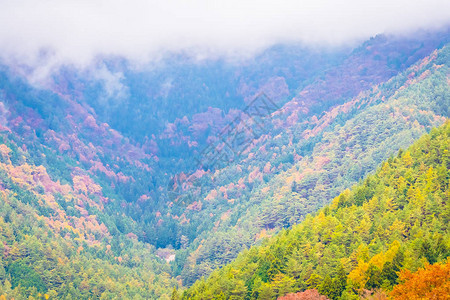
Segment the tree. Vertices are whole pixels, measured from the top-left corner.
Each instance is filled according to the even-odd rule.
[[[290,277],[283,274],[277,274],[271,284],[275,293],[279,296],[285,295],[286,294],[291,291],[292,286],[295,284],[295,280]]]
[[[403,161],[406,166],[409,167],[412,165],[413,161],[412,156],[411,158],[411,153],[408,151],[406,151],[403,156]]]
[[[386,279],[392,287],[394,285],[397,283],[398,276],[393,264],[391,263],[393,262],[386,262],[383,266],[383,268],[380,275],[381,279],[384,282]]]
[[[332,299],[338,299],[346,288],[347,284],[347,275],[343,267],[341,266],[340,266],[337,273],[336,277],[333,279],[332,286],[332,290],[330,295],[328,296]]]
[[[311,289],[317,289],[320,285],[322,282],[322,277],[320,275],[316,274],[312,274],[306,282],[308,288]]]
[[[397,300],[422,299],[448,299],[448,295],[450,295],[450,259],[447,259],[447,261],[443,263],[439,263],[432,265],[427,264],[424,268],[420,268],[417,272],[413,273],[408,270],[403,270],[399,276],[400,284],[394,286],[391,296]]]
[[[333,293],[333,283],[330,277],[330,276],[327,275],[322,283],[319,287],[318,289],[319,293],[328,297],[332,297],[331,296]]]
[[[275,296],[275,294],[273,290],[270,285],[271,284],[265,283],[263,283],[259,289],[258,294],[258,299],[265,300],[272,300]]]
[[[174,286],[173,292],[172,290],[171,300],[179,300],[180,298],[177,290]]]
[[[371,264],[368,269],[366,273],[366,275],[368,279],[365,285],[365,288],[370,290],[375,289],[380,287],[382,283],[381,271],[380,270],[377,266]]]
[[[240,280],[236,282],[231,292],[231,295],[229,299],[243,299],[247,293],[247,288],[242,280]]]
[[[28,288],[31,287],[36,287],[37,291],[42,292],[46,290],[47,288],[45,284],[42,279],[36,271],[27,265],[21,260],[19,260],[14,262],[9,266],[8,270],[11,275],[11,281],[13,288],[19,286]]]

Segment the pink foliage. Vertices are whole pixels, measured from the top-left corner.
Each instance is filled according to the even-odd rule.
[[[78,176],[80,175],[77,175],[73,176],[73,183],[74,189],[75,191],[79,191],[86,194],[101,194],[102,188],[92,180],[89,176],[84,175]]]
[[[255,168],[248,176],[248,180],[250,184],[251,183],[258,179],[258,180],[262,180],[262,174],[259,170],[259,167]]]
[[[206,201],[215,200],[213,199],[217,198],[218,194],[217,190],[213,189],[214,190],[211,190],[207,196],[205,198]]]
[[[291,126],[295,125],[298,121],[299,119],[297,111],[295,111],[287,118],[286,123],[287,126]]]
[[[316,157],[315,161],[315,165],[316,169],[320,169],[325,165],[329,163],[331,161],[330,158],[329,158],[325,156],[320,156]]]
[[[115,178],[116,176],[116,174],[112,171],[108,169],[104,166],[102,162],[98,161],[95,161],[91,163],[93,165],[90,169],[90,171],[95,172],[95,171],[99,171],[103,173],[110,178]]]
[[[121,172],[120,171],[117,175],[117,180],[120,182],[125,183],[129,181],[130,181],[131,177],[130,176],[126,176]]]
[[[69,144],[65,142],[63,142],[59,145],[58,149],[60,152],[64,152],[68,150],[70,150],[70,148],[71,148]]]
[[[193,203],[186,207],[188,208],[185,209],[199,211],[202,209],[202,202],[200,201],[194,201]]]
[[[329,300],[326,296],[320,295],[318,291],[315,289],[310,289],[303,292],[295,293],[291,293],[284,296],[278,298],[278,300]]]
[[[127,238],[128,236],[129,238],[137,240],[138,238],[136,234],[130,232],[130,233],[127,234]]]
[[[138,201],[142,203],[147,201],[147,200],[151,198],[149,196],[144,194],[145,195],[141,195],[138,200]]]
[[[92,115],[90,115],[84,120],[83,125],[91,129],[94,129],[96,132],[99,128],[98,126],[96,122],[96,121]]]

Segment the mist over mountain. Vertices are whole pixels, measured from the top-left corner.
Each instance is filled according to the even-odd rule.
[[[187,3],[161,2],[45,1],[37,5],[22,1],[0,4],[0,299],[260,299],[324,297],[331,299],[358,299],[366,297],[441,297],[447,291],[437,282],[431,291],[409,286],[448,265],[450,234],[448,230],[448,124],[450,101],[450,7],[446,1],[417,2],[289,1],[278,5],[268,2]]]
[[[162,2],[135,0],[126,3],[122,0],[104,1],[62,1],[47,0],[36,4],[27,0],[1,3],[0,20],[0,57],[9,62],[38,69],[35,80],[47,76],[64,64],[73,64],[79,67],[85,67],[105,57],[123,57],[139,65],[164,58],[167,53],[184,53],[195,60],[226,57],[230,59],[251,58],[273,45],[299,43],[315,46],[355,45],[378,34],[414,35],[417,30],[436,30],[448,26],[450,17],[448,1],[438,0],[426,1],[351,1],[337,2],[328,0],[312,1],[284,1],[276,5],[270,1],[221,1],[212,3],[202,0],[197,0],[186,3],[174,0]]]

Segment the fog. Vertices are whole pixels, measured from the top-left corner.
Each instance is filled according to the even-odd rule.
[[[46,0],[42,1],[16,0],[12,1],[0,1],[0,55],[3,60],[10,63],[51,67],[63,62],[81,65],[89,64],[100,55],[118,55],[137,62],[143,62],[158,58],[168,52],[184,51],[200,58],[212,56],[249,56],[275,43],[299,42],[312,45],[338,45],[364,39],[379,33],[403,34],[419,29],[435,29],[450,23],[450,1],[446,0],[388,0],[367,1],[355,0],[331,0],[245,1],[239,0],[215,1],[197,0],[184,1],[107,0]]]

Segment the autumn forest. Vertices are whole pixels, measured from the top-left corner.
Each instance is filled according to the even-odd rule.
[[[314,299],[450,299],[450,46],[450,28],[446,26],[402,34],[381,33],[333,46],[281,40],[238,58],[204,52],[170,51],[158,53],[157,59],[139,63],[113,51],[95,57],[89,64],[59,63],[51,50],[41,50],[34,66],[0,55],[0,300],[7,299]]]

